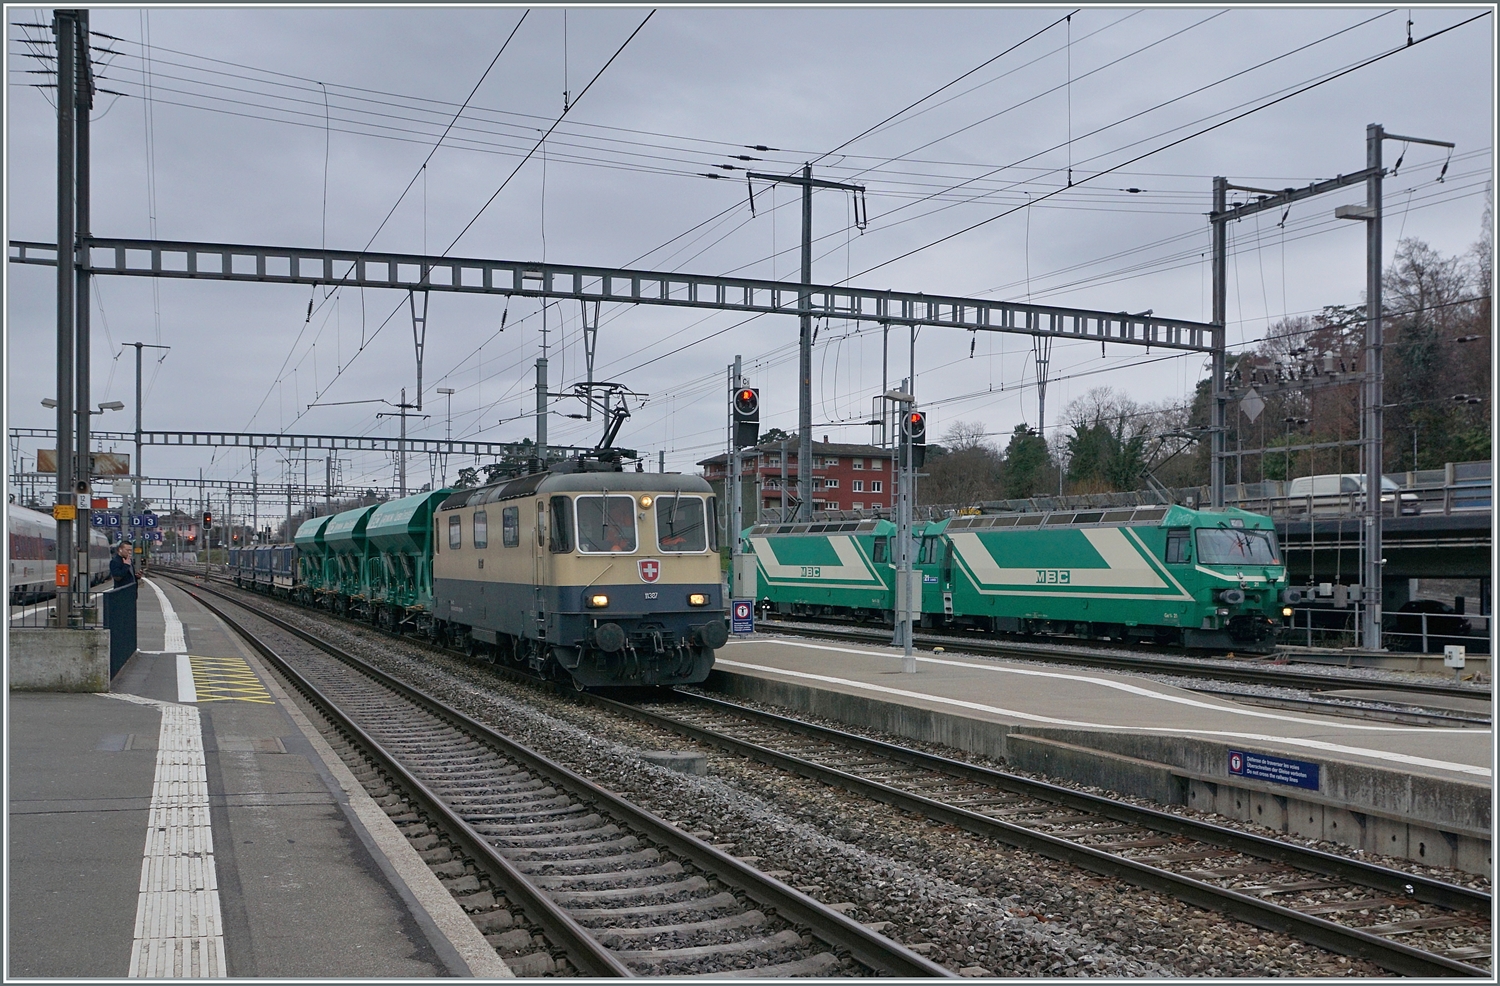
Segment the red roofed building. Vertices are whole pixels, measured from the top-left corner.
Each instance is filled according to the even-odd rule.
[[[896,476],[892,450],[865,444],[831,443],[826,441],[813,443],[813,510],[890,510],[895,498]],[[762,511],[777,511],[782,505],[783,443],[777,441],[742,450],[743,502],[746,523],[755,521]],[[714,487],[726,513],[729,506],[722,493],[729,460],[726,452],[699,462],[704,476]],[[785,442],[785,490],[787,507],[796,506],[798,440],[793,436]]]

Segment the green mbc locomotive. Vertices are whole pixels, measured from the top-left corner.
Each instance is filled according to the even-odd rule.
[[[914,525],[914,548],[922,580],[922,624],[963,627],[989,632],[1148,640],[1197,648],[1266,649],[1274,644],[1285,606],[1297,601],[1297,590],[1290,589],[1271,519],[1236,509],[1194,510],[1179,505],[958,517]],[[891,622],[894,603],[895,525],[884,519],[836,522],[758,525],[745,532],[746,549],[756,556],[758,602],[774,611],[797,615],[846,615],[857,619]]]

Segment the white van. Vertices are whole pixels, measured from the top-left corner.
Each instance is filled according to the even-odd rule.
[[[1362,509],[1364,501],[1365,474],[1324,474],[1291,479],[1287,489],[1288,508],[1294,512],[1308,513],[1309,505],[1315,513],[1342,513]],[[1381,500],[1383,512],[1392,511],[1399,499],[1401,515],[1415,515],[1420,513],[1420,500],[1416,493],[1404,491],[1389,477],[1381,477]]]

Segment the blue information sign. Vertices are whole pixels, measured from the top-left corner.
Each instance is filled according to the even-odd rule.
[[[1320,766],[1316,763],[1244,751],[1228,750],[1228,772],[1233,776],[1265,781],[1318,791],[1320,785],[1319,780]]]
[[[160,530],[150,530],[146,532],[146,539],[153,542],[160,542],[164,540],[164,533]]]
[[[108,526],[107,519],[107,514],[97,511],[91,512],[91,525],[94,527],[104,527]]]
[[[148,512],[142,515],[143,526],[147,528],[156,528],[158,525],[158,517],[154,513]]]
[[[748,634],[754,632],[754,607],[753,600],[741,599],[732,601],[731,608],[731,632],[738,634]]]

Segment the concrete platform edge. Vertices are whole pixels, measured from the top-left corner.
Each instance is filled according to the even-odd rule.
[[[514,974],[378,804],[371,797],[275,677],[227,626],[225,632],[256,671],[319,756],[329,776],[340,789],[332,792],[389,883],[401,898],[452,975],[484,979],[515,978]]]
[[[815,686],[716,668],[702,687],[723,694],[786,707],[920,741],[938,743],[980,755],[1002,759],[1017,768],[1166,804],[1185,804],[1294,835],[1340,843],[1369,851],[1488,875],[1491,871],[1491,787],[1483,784],[1413,775],[1363,764],[1323,759],[1326,793],[1229,778],[1226,743],[1187,738],[1008,725]]]

